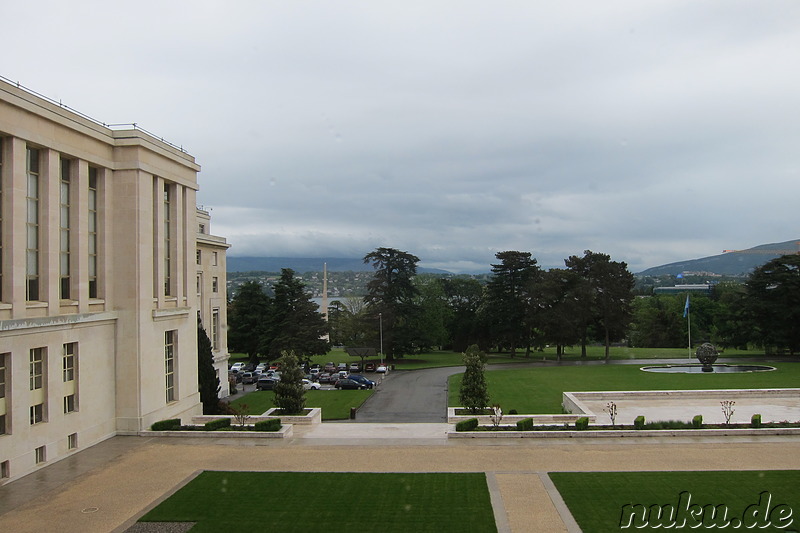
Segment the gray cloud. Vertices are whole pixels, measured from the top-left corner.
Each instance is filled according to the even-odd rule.
[[[601,2],[406,2],[398,4],[350,2],[236,2],[231,6],[212,2],[127,4],[39,2],[7,6],[2,32],[8,41],[26,43],[26,53],[6,55],[3,75],[109,123],[133,121],[188,149],[202,164],[200,202],[214,207],[214,229],[232,242],[231,254],[360,256],[377,246],[393,246],[416,253],[426,264],[456,270],[487,268],[497,250],[530,250],[544,266],[561,266],[565,257],[590,249],[607,253],[637,270],[668,262],[798,237],[796,199],[800,192],[800,69],[796,69],[796,51],[800,46],[800,5],[793,1],[754,2],[628,1]],[[34,40],[20,20],[36,9],[38,29]]]

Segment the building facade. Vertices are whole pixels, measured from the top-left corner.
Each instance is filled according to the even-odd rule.
[[[195,286],[195,254],[201,247],[215,250],[224,270],[225,239],[197,234],[199,224],[208,224],[208,216],[196,208],[198,166],[191,155],[138,129],[113,129],[16,86],[0,81],[0,483],[15,479],[78,450],[118,434],[134,434],[158,420],[200,414],[197,374],[197,316],[214,321],[214,309],[219,309],[217,365],[223,364],[228,352],[224,338],[224,275],[215,274],[221,294],[201,306]]]

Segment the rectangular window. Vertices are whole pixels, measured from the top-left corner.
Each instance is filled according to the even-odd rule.
[[[39,150],[27,147],[27,155],[26,226],[26,300],[31,301],[39,301],[39,295],[39,166]]]
[[[202,224],[202,223],[198,225],[198,232],[201,234],[205,234],[205,224]]]
[[[76,407],[75,394],[71,394],[64,397],[64,414],[72,413],[77,411]]]
[[[213,293],[217,293],[218,291],[218,277],[214,276],[213,278],[212,276],[212,291]]]
[[[218,266],[218,252],[214,251],[213,253],[212,251],[212,265],[214,266]]]
[[[1,462],[0,465],[0,478],[1,478],[5,479],[10,478],[10,464],[8,460]]]
[[[213,351],[217,351],[219,348],[218,344],[219,334],[219,330],[220,314],[219,309],[212,309],[212,324],[211,331],[212,339],[211,337]]]
[[[44,407],[42,403],[41,403],[30,406],[30,424],[32,425],[40,423],[44,421]]]
[[[73,433],[73,434],[68,435],[68,448],[69,450],[73,450],[78,448],[78,437],[77,433]]]
[[[87,238],[88,250],[88,266],[89,298],[98,298],[98,254],[97,250],[98,232],[98,169],[94,167],[89,167],[88,194],[88,234]]]
[[[197,265],[201,265],[201,262],[202,254],[200,249],[196,250],[196,263]]]
[[[198,296],[201,296],[202,292],[201,290],[202,284],[202,276],[198,273],[196,280],[196,291]]]
[[[172,293],[171,287],[172,283],[172,279],[171,226],[171,213],[172,199],[171,186],[165,183],[164,188],[163,214],[164,218],[163,235],[164,239],[163,243],[164,247],[164,295],[169,297]]]
[[[44,348],[35,348],[30,350],[30,390],[34,391],[43,389],[44,365]]]
[[[40,446],[42,447],[37,447],[35,450],[35,460],[36,464],[44,463],[46,460],[46,450],[45,446]]]
[[[67,343],[63,345],[62,360],[63,382],[67,383],[75,380],[75,363],[77,343]]]
[[[176,400],[175,387],[175,359],[175,346],[177,334],[175,330],[165,331],[165,375],[166,397],[167,404]]]
[[[70,173],[71,161],[62,157],[60,160],[61,170],[60,195],[60,250],[59,254],[60,282],[60,299],[70,299],[70,192]]]
[[[10,354],[6,353],[0,353],[0,436],[7,433],[6,415],[7,413],[7,399],[6,401],[7,392],[10,393],[10,389],[8,386],[8,378],[11,376],[8,368],[8,363],[10,360]]]

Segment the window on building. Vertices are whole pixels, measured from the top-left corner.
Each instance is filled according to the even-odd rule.
[[[59,258],[60,280],[60,299],[70,299],[70,191],[70,175],[71,161],[62,157],[60,160],[61,170],[60,195],[60,245]]]
[[[0,465],[0,478],[1,478],[5,479],[10,478],[10,464],[8,460],[1,462]]]
[[[78,437],[77,433],[73,433],[69,435],[68,436],[68,448],[69,450],[73,450],[78,448]]]
[[[36,464],[44,463],[46,460],[46,449],[45,445],[40,447],[35,448],[35,460]]]
[[[88,234],[87,238],[88,250],[88,268],[89,298],[98,298],[98,190],[98,169],[94,167],[89,167],[88,192]]]
[[[196,252],[196,263],[197,265],[201,265],[202,254],[200,249],[197,249]]]
[[[63,379],[64,384],[75,380],[75,373],[76,353],[77,343],[67,343],[63,345],[62,361]]]
[[[212,309],[212,320],[211,335],[212,347],[216,352],[219,348],[218,344],[219,336],[219,331],[220,313],[219,309]]]
[[[196,291],[198,296],[201,296],[202,292],[202,277],[199,273],[196,279]]]
[[[44,383],[43,384],[44,372],[44,348],[35,348],[30,350],[30,390],[34,391],[43,389]]]
[[[204,223],[203,225],[202,223],[198,225],[198,232],[201,234],[205,234],[206,229]]]
[[[213,293],[217,293],[218,291],[218,277],[214,276],[213,278],[212,276],[212,291]]]
[[[175,381],[175,350],[177,331],[173,330],[165,331],[165,374],[166,396],[166,400],[168,403],[176,400]]]
[[[8,431],[6,420],[7,410],[7,399],[6,401],[7,392],[10,393],[10,388],[8,385],[8,379],[10,376],[8,366],[10,358],[10,354],[6,353],[0,353],[0,435],[6,434]]]
[[[75,394],[71,394],[64,396],[63,404],[65,414],[71,413],[77,411],[76,404]]]
[[[30,424],[32,425],[40,423],[44,421],[44,406],[41,402],[30,407]]]
[[[27,147],[27,159],[26,226],[26,300],[31,301],[39,301],[39,161],[40,157],[38,149]]]
[[[164,295],[169,297],[172,293],[171,287],[172,285],[172,257],[171,248],[172,244],[171,233],[172,189],[170,185],[165,183],[163,194],[163,215],[164,219],[163,226],[164,266]]]
[[[218,252],[214,251],[213,253],[212,251],[212,265],[214,266],[218,266]]]

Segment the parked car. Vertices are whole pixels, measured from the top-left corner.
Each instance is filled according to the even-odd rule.
[[[317,376],[321,373],[319,368],[318,367],[316,368],[312,368],[310,369],[309,374],[313,376]]]
[[[361,368],[359,363],[351,363],[349,366],[349,372],[352,373],[357,373],[361,371]]]
[[[258,379],[258,375],[253,372],[243,372],[242,375],[242,383],[245,384],[250,384],[255,383]]]
[[[263,373],[267,368],[267,367],[266,363],[260,363],[256,366],[255,371],[256,372]]]
[[[229,379],[233,379],[235,383],[242,383],[242,374],[244,373],[231,371],[228,373]]]
[[[370,389],[374,388],[375,382],[361,375],[355,374],[349,374],[348,379],[364,384],[366,388]]]
[[[320,372],[318,379],[319,383],[330,383],[331,381],[331,374],[327,372],[322,372],[321,374]]]
[[[314,382],[307,379],[302,379],[303,388],[306,390],[319,390],[322,386],[318,383]]]
[[[278,381],[269,377],[261,377],[256,384],[256,390],[262,391],[267,390],[273,390]]]
[[[358,382],[348,378],[344,378],[337,381],[335,385],[336,389],[347,390],[355,390],[366,389],[366,386]]]
[[[324,368],[324,372],[331,373],[335,372],[336,370],[336,366],[333,362],[329,362],[325,364]]]
[[[374,372],[376,367],[375,363],[366,363],[364,369],[365,372]]]
[[[386,373],[387,371],[387,366],[384,364],[379,364],[376,369],[375,371],[378,373]]]
[[[347,363],[339,363],[337,367],[337,370],[341,372],[342,371],[346,371],[348,370],[348,366]]]
[[[243,371],[245,364],[244,362],[236,362],[231,365],[231,366],[229,370],[233,372],[239,372]]]
[[[313,370],[314,369],[318,369],[316,370],[321,371],[321,366],[322,365],[314,363],[316,364],[312,364],[310,368]]]

